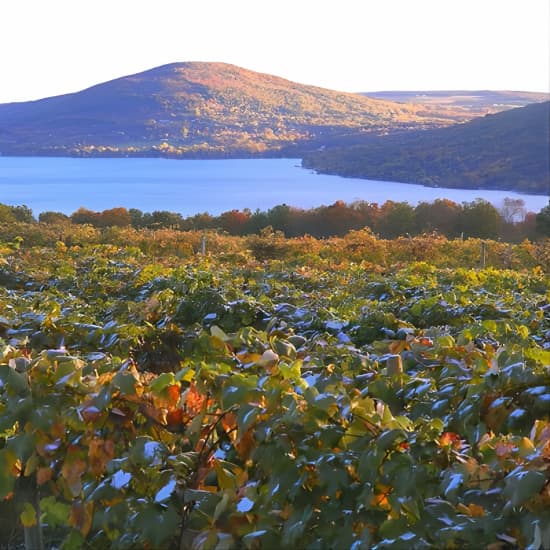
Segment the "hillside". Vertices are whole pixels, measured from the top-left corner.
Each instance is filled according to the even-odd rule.
[[[517,107],[522,107],[531,103],[549,101],[550,93],[514,91],[467,90],[452,90],[450,91],[392,91],[366,92],[362,94],[368,97],[403,103],[411,103],[428,106],[435,108],[448,108],[469,113],[476,116],[494,113]]]
[[[451,127],[369,139],[363,145],[346,148],[338,148],[310,154],[304,158],[303,165],[325,173],[382,180],[420,183],[431,186],[512,190],[530,193],[548,194],[550,189],[549,128],[549,101],[482,117]]]
[[[456,120],[456,112],[415,105],[406,105],[294,83],[274,76],[258,73],[223,63],[188,62],[167,65],[98,85],[80,92],[29,102],[0,105],[0,153],[7,155],[121,155],[206,156],[291,155],[304,150],[341,143],[355,143],[366,133],[440,126]]]

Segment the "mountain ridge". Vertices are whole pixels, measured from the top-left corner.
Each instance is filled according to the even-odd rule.
[[[111,156],[247,156],[251,155],[282,156],[331,145],[335,142],[357,143],[363,134],[399,131],[448,125],[462,118],[452,110],[432,109],[425,106],[405,105],[297,83],[278,77],[223,63],[199,62],[182,62],[168,64],[92,86],[81,91],[27,102],[0,104],[0,151],[4,154],[26,155],[31,154],[48,155]]]

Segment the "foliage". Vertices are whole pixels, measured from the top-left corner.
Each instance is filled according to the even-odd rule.
[[[458,236],[500,239],[510,242],[549,236],[545,223],[546,207],[538,214],[526,212],[524,200],[505,197],[500,211],[487,201],[479,198],[461,205],[446,199],[438,199],[430,203],[421,201],[415,208],[406,202],[387,201],[381,205],[358,200],[348,204],[340,200],[330,205],[305,210],[284,204],[276,206],[266,211],[230,210],[216,216],[204,213],[184,218],[181,214],[168,211],[156,211],[145,213],[138,209],[118,207],[97,212],[81,207],[69,217],[59,212],[44,212],[39,215],[39,222],[53,226],[64,226],[68,224],[87,225],[98,228],[132,227],[136,229],[167,229],[183,231],[198,230],[217,230],[233,235],[261,234],[266,231],[275,230],[289,237],[308,235],[320,238],[342,236],[351,231],[369,228],[382,237],[391,239],[400,236],[408,236],[436,232],[451,238]],[[16,207],[0,204],[0,223],[18,222],[35,223],[32,213],[26,206]],[[59,227],[63,234],[70,228]],[[45,227],[38,232],[48,232]]]
[[[467,268],[479,260],[479,240],[453,241],[431,237],[380,242],[367,230],[324,242],[308,239],[286,239],[275,231],[249,239],[210,236],[217,253],[182,256],[158,233],[113,227],[110,239],[121,242],[39,246],[2,244],[0,304],[0,496],[5,514],[15,512],[15,523],[2,526],[1,541],[21,541],[21,531],[41,528],[47,545],[64,548],[324,548],[497,547],[544,548],[549,545],[550,373],[549,279],[540,266],[520,270]],[[525,243],[512,249],[512,255],[524,254],[534,266],[535,246]],[[498,261],[499,243],[489,243],[488,265]],[[201,236],[171,231],[171,235],[195,239]],[[169,245],[154,250],[162,237]],[[133,246],[139,238],[148,246]]]
[[[549,105],[548,101],[477,118],[465,123],[443,128],[377,137],[368,136],[362,144],[351,147],[338,147],[305,154],[303,165],[321,172],[388,181],[413,182],[433,186],[475,189],[479,188],[513,190],[528,193],[548,194],[550,184],[549,177]]]
[[[536,217],[536,225],[539,233],[546,236],[550,237],[550,200],[549,204],[538,213]]]

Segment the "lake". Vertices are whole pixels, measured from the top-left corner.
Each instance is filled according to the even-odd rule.
[[[0,157],[0,203],[12,205],[28,205],[36,215],[44,211],[57,211],[70,214],[82,206],[98,211],[115,207],[137,208],[143,211],[166,210],[180,213],[185,216],[205,212],[216,215],[226,210],[247,208],[265,210],[279,204],[308,208],[331,204],[338,200],[350,202],[358,199],[381,204],[387,200],[406,201],[413,205],[421,201],[432,201],[438,198],[447,198],[459,203],[481,197],[500,207],[505,197],[522,198],[529,211],[538,212],[548,203],[548,197],[518,194],[505,191],[463,190],[425,187],[420,185],[397,183],[322,175],[300,167],[300,159],[192,160],[172,160],[156,158],[103,158],[99,159],[28,157]]]

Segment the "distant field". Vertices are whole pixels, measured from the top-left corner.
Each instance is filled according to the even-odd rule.
[[[391,91],[367,92],[360,94],[373,98],[405,103],[423,104],[435,107],[439,106],[450,107],[466,110],[474,114],[480,114],[493,113],[517,107],[521,107],[531,103],[550,100],[550,94],[546,93],[514,91],[483,91]]]

